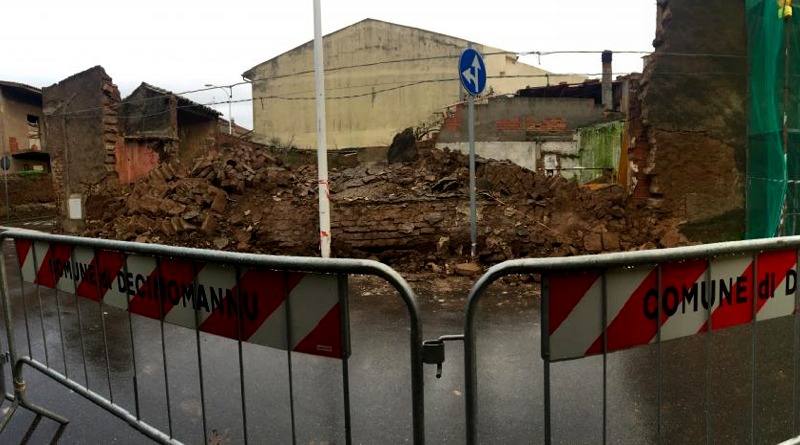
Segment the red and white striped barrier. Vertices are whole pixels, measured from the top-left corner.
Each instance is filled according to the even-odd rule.
[[[183,259],[162,258],[159,262],[153,257],[90,249],[61,244],[15,240],[23,281],[73,294],[95,301],[102,299],[105,304],[150,318],[224,337],[275,348],[335,358],[344,358],[337,276],[331,275],[294,273],[255,269],[242,269],[238,281],[235,268],[217,264],[209,264]]]
[[[760,253],[753,262],[753,255],[727,257],[661,264],[660,309],[659,313],[658,267],[652,266],[608,270],[604,278],[607,298],[605,333],[608,352],[657,342],[659,328],[661,341],[684,337],[707,331],[709,312],[712,330],[716,330],[752,322],[754,312],[757,322],[793,314],[798,281],[796,269],[797,250],[785,250]],[[553,361],[577,358],[603,353],[603,281],[601,272],[597,270],[548,274],[549,319],[549,359]]]

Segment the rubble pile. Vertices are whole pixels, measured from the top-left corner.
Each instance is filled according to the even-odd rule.
[[[168,161],[134,184],[126,194],[106,200],[98,217],[88,221],[83,235],[90,236],[218,249],[290,255],[314,255],[318,253],[317,182],[315,166],[290,167],[268,149],[236,144],[220,152],[211,152],[191,166]],[[363,165],[334,169],[330,172],[332,211],[333,253],[339,257],[372,257],[405,269],[445,269],[468,259],[470,252],[469,208],[467,159],[463,154],[447,150],[425,149],[413,163]],[[477,160],[478,211],[478,243],[480,260],[486,265],[517,257],[564,256],[599,252],[676,246],[686,242],[663,214],[630,203],[623,188],[610,185],[593,192],[560,177],[546,177],[508,162]]]

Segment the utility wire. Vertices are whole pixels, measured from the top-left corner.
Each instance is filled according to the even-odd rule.
[[[230,88],[251,83],[312,74],[314,70],[309,70],[258,79],[254,81],[244,81],[231,84],[194,89],[176,93],[169,91],[139,100],[124,101],[128,104],[135,104],[144,103],[172,96],[180,96],[196,93],[209,91],[220,88]],[[380,65],[457,58],[460,54],[454,53],[436,56],[409,58],[380,61],[326,69],[325,73]],[[522,52],[498,51],[485,53],[484,56],[506,55],[523,56],[543,56],[577,54],[603,54],[603,50],[576,50],[572,51],[528,51]],[[610,51],[615,54],[656,54],[660,56],[722,58],[745,58],[746,55],[694,53],[666,52],[655,53],[647,51],[628,50]],[[603,73],[546,73],[538,75],[515,75],[489,76],[489,78],[552,78],[585,76],[598,76]],[[436,79],[416,82],[378,91],[356,95],[348,95],[327,98],[333,100],[349,99],[383,93],[424,83],[450,81],[459,79]],[[230,103],[237,103],[258,100],[271,99],[294,100],[312,100],[315,98],[294,98],[286,96],[302,93],[285,93],[281,96],[266,96],[258,98],[230,101]],[[700,73],[696,72],[678,73],[670,73],[656,72],[657,75],[741,75],[730,73]],[[104,107],[92,107],[83,109],[70,111],[59,115],[75,115],[99,110]],[[183,106],[178,108],[190,108],[200,106],[227,104],[229,101]],[[376,83],[378,84],[348,87],[340,87],[341,89],[380,86],[390,83]],[[630,73],[613,73],[617,75]]]
[[[340,67],[326,68],[325,73],[359,68],[370,67],[388,64],[434,60],[456,58],[460,56],[460,52],[450,54],[435,56],[399,59],[371,62]],[[533,56],[570,55],[602,54],[605,50],[582,50],[578,51],[528,51],[522,52],[502,51],[483,53],[484,57],[499,55],[511,55],[519,57],[524,56]],[[658,55],[663,56],[688,57],[719,58],[746,58],[746,55],[726,54],[696,53],[664,52],[659,52]],[[281,79],[290,77],[313,74],[314,70],[306,70],[293,73],[272,76],[255,79],[251,79],[251,82],[258,82]],[[645,55],[654,54],[654,51],[646,51],[627,50],[623,51],[610,51],[616,54]]]
[[[245,103],[268,100],[301,101],[310,101],[315,100],[316,96],[298,97],[293,97],[286,95],[265,95],[249,98],[226,101],[215,101],[182,105],[176,105],[176,109],[195,109],[217,105]],[[458,78],[442,78],[438,79],[428,79],[411,82],[384,89],[355,94],[334,96],[328,96],[325,100],[347,100],[378,95],[424,84],[451,82],[459,82]],[[514,76],[489,76],[489,78],[550,78],[584,76],[597,76],[603,73],[560,73],[558,74],[524,75]],[[746,73],[706,72],[654,72],[653,75],[686,76],[746,76]],[[150,114],[137,114],[126,116],[116,116],[120,120],[128,120],[141,119],[163,115],[170,112],[165,110]],[[104,106],[63,113],[59,113],[58,116],[73,116],[83,114],[88,118],[95,117],[88,112],[103,110]],[[357,88],[368,88],[373,85],[362,85]],[[157,98],[149,98],[145,100],[153,100]],[[532,88],[546,87],[543,85]],[[622,73],[613,73],[617,76]]]
[[[431,79],[412,82],[392,87],[374,91],[348,95],[332,96],[328,96],[325,100],[346,100],[373,96],[423,84],[450,82],[458,82],[458,78],[444,78],[442,79]],[[316,100],[316,96],[300,97],[291,97],[279,95],[267,95],[250,98],[240,99],[230,101],[231,104],[244,103],[248,103],[267,100],[281,100],[290,102],[297,101],[311,101]],[[715,72],[670,72],[668,73],[655,73],[660,75],[713,76],[727,75],[740,76],[744,76],[747,74]],[[229,101],[214,101],[201,104],[177,106],[177,109],[187,109],[196,108],[200,105],[204,106],[221,105],[227,104]],[[118,119],[143,119],[149,117],[162,115],[170,111],[166,110],[154,114],[146,115],[119,116]],[[526,76],[489,76],[494,78],[517,77],[555,77],[551,75],[530,75]],[[560,74],[557,76],[577,76],[582,74]],[[504,93],[498,93],[494,96],[502,96]],[[599,75],[599,73],[587,75]]]

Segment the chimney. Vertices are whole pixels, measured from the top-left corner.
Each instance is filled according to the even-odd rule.
[[[602,103],[604,110],[613,110],[614,106],[613,101],[612,66],[612,52],[608,50],[602,52]]]

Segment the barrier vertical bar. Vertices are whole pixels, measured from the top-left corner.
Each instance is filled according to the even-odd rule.
[[[204,375],[203,368],[201,340],[200,335],[200,321],[199,306],[196,302],[194,305],[195,327],[195,336],[198,361],[198,374],[200,386],[201,410],[204,444],[209,444],[206,409],[205,402]],[[192,283],[192,294],[194,299],[197,299],[198,291],[197,293],[198,282],[196,264],[193,260],[191,266],[193,280]]]
[[[541,304],[540,315],[541,335],[540,335],[542,343],[541,347],[543,358],[544,400],[544,434],[545,444],[549,445],[552,441],[551,422],[551,393],[550,370],[550,297],[549,277],[545,274],[542,278]]]
[[[0,432],[2,432],[9,422],[17,407],[22,401],[20,391],[20,384],[24,384],[18,373],[15,363],[18,357],[16,347],[16,338],[14,330],[13,315],[7,285],[5,255],[0,255],[0,293],[2,293],[3,313],[6,326],[6,334],[8,351],[10,355],[12,381],[14,396],[11,407],[4,413],[0,422]],[[5,365],[0,364],[0,369]],[[0,248],[2,248],[2,242],[0,242]],[[46,343],[46,337],[42,340]]]
[[[96,261],[96,277],[95,281],[98,300],[99,315],[101,324],[103,345],[104,349],[106,369],[106,373],[108,384],[109,394],[109,398],[112,403],[114,402],[114,398],[112,385],[109,355],[105,320],[104,299],[104,293],[101,288],[101,280],[102,278],[99,272],[100,260],[96,249],[92,249],[93,257]],[[108,279],[111,280],[110,276]]]
[[[62,355],[64,362],[64,375],[69,378],[67,359],[66,350],[66,346],[63,328],[60,305],[58,284],[59,278],[56,273],[55,269],[51,267],[51,271],[53,282],[54,297],[56,304],[58,322],[62,349]],[[51,250],[55,245],[51,244],[50,246]]]
[[[657,329],[656,337],[657,349],[657,443],[662,444],[662,430],[661,426],[662,420],[662,359],[661,334],[662,316],[663,292],[662,276],[663,268],[661,264],[658,264],[657,279],[657,317],[656,321]]]
[[[33,355],[32,348],[32,344],[30,330],[28,309],[27,300],[27,295],[25,291],[25,283],[22,271],[23,264],[19,263],[19,256],[16,262],[19,264],[18,273],[19,277],[22,300],[23,311],[25,319],[26,334],[28,350],[28,355],[32,357]],[[0,247],[1,249],[5,243],[0,242]],[[31,243],[31,250],[35,250],[33,247],[33,243]],[[33,270],[36,270],[35,265]]]
[[[418,304],[411,289],[406,287],[401,293],[401,296],[406,303],[407,310],[409,315],[410,347],[412,387],[412,403],[413,441],[415,445],[424,445],[425,441],[424,402],[424,388],[422,351],[422,328],[420,325]]]
[[[14,398],[12,401],[12,406],[4,413],[0,422],[0,432],[2,432],[14,411],[16,406],[19,402],[17,395],[17,376],[14,367],[14,361],[17,357],[15,333],[13,327],[13,315],[8,296],[9,292],[7,288],[5,255],[0,255],[0,291],[2,294],[2,308],[4,320],[6,327],[6,337],[8,350],[10,357],[12,380],[12,385],[14,393]],[[0,397],[7,397],[5,390],[5,376],[4,365],[0,363],[0,370],[2,379],[3,393]],[[0,241],[0,249],[4,248],[4,242]],[[37,261],[34,256],[34,263]],[[46,338],[42,340],[46,342]]]
[[[794,291],[794,304],[792,312],[793,326],[793,349],[792,356],[793,360],[792,405],[792,435],[796,436],[798,434],[797,429],[797,409],[798,387],[797,383],[798,377],[798,347],[799,349],[798,332],[800,326],[798,323],[798,307],[800,307],[800,292]],[[800,251],[795,250],[796,254],[795,273],[796,277],[800,277]],[[797,286],[797,278],[795,283]]]
[[[83,331],[82,318],[80,307],[80,302],[77,294],[78,282],[76,278],[77,268],[74,258],[74,248],[70,245],[70,252],[69,263],[65,266],[71,269],[69,273],[71,277],[73,285],[73,294],[78,322],[81,354],[86,384],[86,388],[90,389],[87,361],[85,351],[85,340]]]
[[[473,312],[469,304],[465,310],[464,354],[465,378],[465,417],[466,445],[475,445],[477,441],[477,379],[476,360],[475,341],[475,334],[472,325]]]
[[[756,424],[755,420],[756,412],[756,399],[757,385],[756,381],[757,333],[756,321],[757,311],[757,291],[758,269],[758,253],[754,253],[752,257],[753,270],[752,285],[752,302],[751,335],[751,443],[756,443]]]
[[[159,320],[161,336],[162,351],[162,355],[164,367],[165,389],[165,394],[167,409],[167,415],[169,436],[172,440],[174,436],[171,409],[171,403],[169,378],[165,331],[164,299],[168,296],[164,294],[169,292],[166,288],[164,277],[162,275],[162,270],[161,266],[162,260],[162,256],[156,256],[156,268],[159,285],[164,287],[159,294],[158,302],[159,312]]]
[[[33,267],[34,273],[34,279],[36,292],[39,305],[40,320],[42,329],[42,336],[45,358],[45,363],[49,369],[50,366],[47,340],[45,322],[42,299],[41,296],[41,287],[38,283],[38,279],[36,278],[36,274],[39,269],[40,265],[37,259],[36,248],[36,242],[31,240],[31,252],[34,263]]]
[[[713,332],[712,319],[711,315],[713,310],[714,298],[712,291],[712,282],[713,278],[712,271],[713,263],[712,258],[709,258],[706,273],[706,288],[708,297],[707,304],[707,332],[706,345],[707,349],[706,364],[706,424],[707,444],[711,445],[713,436],[712,421],[712,404],[713,404],[711,387],[712,383],[711,376],[712,332]]]
[[[293,342],[292,334],[291,307],[289,291],[290,287],[288,281],[288,276],[284,271],[283,276],[283,294],[285,297],[284,304],[286,323],[286,335],[288,375],[289,381],[290,411],[292,439],[292,445],[296,444],[296,432],[295,415],[294,402],[293,379],[292,354]]]
[[[133,319],[131,311],[127,310],[129,326],[129,333],[131,344],[131,359],[133,370],[133,380],[134,398],[136,417],[137,421],[141,420],[140,404],[138,386],[138,376],[137,372],[135,340],[133,325]],[[123,273],[126,278],[128,275],[128,255],[125,255],[123,262]],[[132,295],[125,291],[127,303],[126,307],[130,307]]]
[[[338,274],[338,286],[341,338],[343,387],[345,432],[345,444],[352,445],[352,436],[350,394],[349,367],[348,361],[350,354],[349,306],[349,299],[348,276],[344,274]]]
[[[601,276],[602,282],[602,324],[603,354],[603,426],[602,430],[603,436],[603,444],[607,444],[607,382],[608,338],[607,332],[608,324],[608,312],[607,275],[607,270],[604,269]]]
[[[239,267],[235,267],[236,287],[237,313],[237,342],[238,350],[239,372],[241,397],[242,411],[242,417],[244,444],[249,444],[248,437],[247,406],[246,403],[246,386],[244,369],[243,348],[243,306],[244,304],[240,280],[241,276],[241,271]]]

